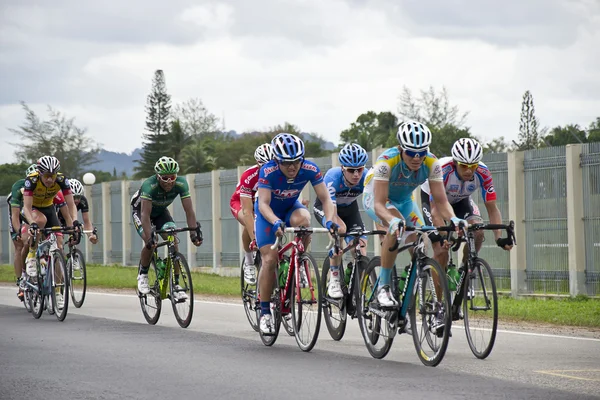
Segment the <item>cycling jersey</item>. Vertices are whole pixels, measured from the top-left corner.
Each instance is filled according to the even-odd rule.
[[[463,181],[458,174],[455,163],[452,157],[445,157],[439,160],[442,167],[443,177],[443,181],[445,188],[447,197],[450,204],[454,204],[468,197],[480,188],[484,202],[495,201],[497,197],[493,184],[492,174],[484,163],[480,162],[478,167],[475,171],[473,177],[470,181]],[[430,195],[429,181],[420,186],[424,192]]]
[[[78,211],[82,211],[80,212],[85,213],[89,212],[89,204],[87,198],[83,195],[81,195],[80,198],[79,204],[76,205],[77,212]],[[59,211],[60,210],[58,209],[65,205],[59,205],[55,204],[56,209],[61,225],[66,226],[66,222],[63,216]]]
[[[53,205],[54,198],[61,189],[64,196],[71,194],[70,186],[67,178],[62,174],[58,172],[55,182],[51,187],[47,187],[43,184],[38,172],[37,171],[29,175],[28,175],[24,182],[24,189],[23,196],[33,196],[33,208],[46,208]]]
[[[347,186],[341,167],[335,167],[328,170],[324,177],[324,182],[326,185],[333,203],[335,205],[339,208],[347,207],[354,203],[358,197],[363,193],[365,179],[367,174],[367,170],[363,170],[363,174],[358,184],[352,187]],[[321,202],[317,199],[315,203],[315,207],[321,207]]]
[[[255,194],[258,188],[258,184],[260,165],[254,165],[244,171],[241,177],[231,198],[231,201],[235,201],[239,202],[241,197],[245,197],[250,198],[254,201]]]
[[[167,192],[160,186],[157,176],[153,174],[153,176],[144,180],[140,189],[133,194],[131,201],[132,208],[141,208],[141,199],[152,201],[152,209],[150,217],[156,217],[162,214],[178,195],[182,199],[190,197],[189,187],[185,177],[178,176],[172,189]]]
[[[25,179],[21,179],[13,184],[11,192],[6,199],[9,205],[9,209],[13,207],[23,209],[23,198]],[[54,206],[59,208],[67,204],[66,203],[62,191],[59,191],[54,198],[53,201]]]

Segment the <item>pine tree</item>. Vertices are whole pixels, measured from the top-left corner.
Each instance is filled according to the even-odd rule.
[[[169,117],[171,105],[170,102],[170,96],[167,92],[164,74],[162,70],[156,70],[153,80],[152,87],[152,92],[147,96],[146,110],[147,114],[146,121],[146,132],[143,136],[144,142],[140,160],[136,160],[137,165],[134,168],[135,171],[134,178],[143,178],[154,174],[153,166],[162,155],[168,143],[169,125]]]
[[[539,121],[535,114],[535,110],[533,102],[533,97],[530,91],[528,90],[524,93],[523,97],[520,121],[519,130],[519,139],[518,150],[528,150],[538,148],[540,143],[539,126]]]

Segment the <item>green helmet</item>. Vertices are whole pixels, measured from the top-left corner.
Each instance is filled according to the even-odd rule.
[[[26,172],[26,176],[27,176],[36,171],[37,167],[37,164],[32,164],[27,168]]]
[[[154,167],[155,172],[159,175],[177,174],[179,171],[179,165],[172,157],[162,156],[156,163]]]

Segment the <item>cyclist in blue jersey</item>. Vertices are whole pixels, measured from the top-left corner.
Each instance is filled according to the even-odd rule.
[[[363,204],[368,215],[381,227],[387,228],[388,233],[384,238],[381,249],[381,267],[377,296],[377,300],[381,306],[388,307],[400,306],[391,291],[391,272],[397,253],[391,250],[399,236],[399,229],[403,226],[423,226],[423,218],[412,192],[428,179],[431,192],[439,212],[445,220],[451,221],[456,225],[463,220],[458,219],[447,199],[442,179],[442,170],[438,159],[428,151],[431,140],[431,132],[424,124],[414,121],[406,121],[398,127],[397,138],[400,145],[387,150],[380,155],[366,177]],[[439,331],[444,325],[443,315],[438,315],[433,327]],[[415,234],[409,235],[405,234],[404,241],[415,240]]]
[[[288,133],[281,133],[274,137],[271,143],[274,154],[274,159],[265,164],[260,168],[258,184],[258,200],[255,204],[255,231],[257,247],[260,249],[262,261],[259,277],[259,293],[261,301],[261,314],[259,326],[262,333],[268,335],[274,333],[274,326],[271,314],[270,299],[275,279],[275,271],[278,260],[278,250],[269,248],[275,243],[277,237],[284,235],[285,226],[310,226],[311,217],[307,208],[297,200],[306,183],[310,181],[316,193],[317,197],[321,200],[326,218],[326,227],[333,232],[337,229],[337,225],[332,221],[334,216],[334,208],[323,180],[322,174],[316,164],[304,159],[305,149],[303,141],[296,136]],[[307,246],[310,236],[308,236],[305,243]]]
[[[335,167],[328,170],[324,177],[324,181],[335,209],[333,222],[339,226],[339,233],[343,233],[357,229],[365,229],[358,207],[357,198],[363,193],[366,174],[365,166],[368,160],[368,153],[359,144],[347,144],[340,150],[338,159],[342,167]],[[341,256],[334,256],[330,255],[330,267],[331,275],[328,286],[328,296],[335,299],[343,298],[340,279],[340,267],[343,267]],[[327,222],[321,201],[317,199],[314,204],[313,211],[317,220],[325,227]],[[361,238],[361,253],[366,256],[366,235]],[[346,242],[352,241],[352,237],[347,237]]]

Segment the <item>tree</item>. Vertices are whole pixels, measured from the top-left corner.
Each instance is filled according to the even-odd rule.
[[[16,129],[8,129],[22,139],[20,143],[11,144],[19,149],[15,152],[18,162],[31,164],[44,155],[51,155],[57,157],[61,163],[61,171],[67,176],[76,176],[87,167],[97,162],[97,154],[100,149],[94,140],[90,138],[85,128],[76,127],[74,118],[68,118],[63,114],[49,106],[47,110],[49,119],[45,121],[41,121],[34,111],[29,108],[25,102],[20,102],[26,114],[25,122]]]
[[[17,181],[25,178],[25,172],[30,164],[24,163],[8,163],[0,165],[0,195],[7,196],[11,191],[12,185]]]
[[[502,153],[508,151],[509,147],[506,141],[505,140],[504,136],[499,136],[501,137],[496,138],[491,141],[484,144],[483,147],[484,153]]]
[[[341,132],[340,137],[342,144],[351,143],[356,143],[362,146],[365,150],[370,151],[379,146],[385,145],[391,137],[395,138],[398,124],[398,119],[392,112],[381,112],[377,114],[373,111],[369,111],[360,115],[355,122],[353,122],[349,128]]]
[[[540,139],[543,135],[543,131],[539,132],[539,120],[535,115],[535,111],[532,93],[528,90],[524,93],[523,97],[520,121],[519,130],[519,134],[518,151],[534,149],[540,146],[541,142]]]
[[[172,117],[180,122],[182,130],[188,135],[202,137],[208,134],[213,134],[219,131],[219,120],[214,114],[210,113],[199,98],[192,98],[175,106],[172,113]]]
[[[588,142],[600,142],[600,117],[597,117],[595,122],[590,123],[590,124],[587,131],[587,138]]]
[[[329,152],[323,149],[323,145],[325,141],[321,136],[315,133],[311,133],[309,134],[303,133],[299,127],[288,122],[284,122],[284,125],[277,125],[271,128],[266,132],[268,140],[266,141],[269,142],[276,135],[280,133],[289,133],[299,137],[304,140],[306,157],[313,157],[313,158],[326,156]],[[252,153],[255,151],[252,148]]]
[[[469,112],[461,113],[457,105],[451,105],[446,88],[444,86],[439,94],[435,90],[431,85],[428,91],[420,90],[420,98],[414,98],[410,89],[404,86],[403,91],[399,98],[398,114],[405,120],[415,120],[425,124],[431,129],[440,129],[447,125],[452,125],[458,128],[463,128]]]
[[[431,153],[439,157],[451,156],[451,148],[456,141],[461,138],[474,138],[470,132],[469,128],[459,128],[452,124],[447,124],[440,128],[434,127],[430,129],[432,133],[432,137],[433,139],[430,148]],[[397,144],[397,140],[394,138],[395,141],[393,145]]]
[[[140,160],[136,160],[137,165],[134,168],[135,173],[133,177],[140,178],[154,174],[153,169],[155,163],[162,155],[169,142],[168,134],[169,130],[170,96],[167,92],[164,74],[162,70],[156,70],[152,84],[152,92],[147,96],[146,110],[147,114],[146,121],[146,132],[143,136],[144,142]]]
[[[208,156],[201,140],[197,139],[182,150],[181,157],[181,162],[183,165],[182,169],[185,174],[206,172],[215,169],[216,165],[216,159],[212,156]]]
[[[558,126],[550,130],[548,134],[544,137],[544,141],[550,146],[562,146],[567,144],[578,143],[583,143],[587,142],[586,132],[580,128],[578,124],[570,124],[563,127]]]
[[[181,152],[186,146],[192,142],[192,137],[182,129],[182,126],[179,120],[175,120],[171,122],[169,131],[168,136],[169,140],[163,154],[171,157],[175,159],[175,160],[179,160]]]

